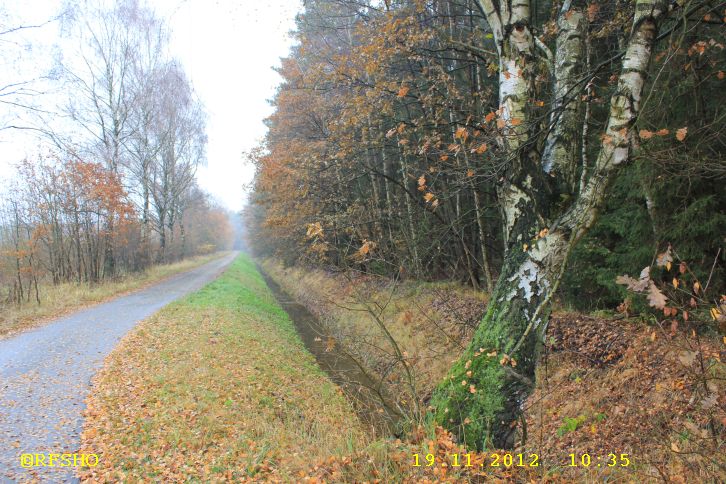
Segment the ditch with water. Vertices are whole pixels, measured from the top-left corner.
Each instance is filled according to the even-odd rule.
[[[286,311],[309,352],[313,354],[318,364],[343,391],[346,396],[352,403],[360,419],[374,435],[381,436],[400,435],[401,416],[393,409],[383,404],[381,398],[382,388],[358,364],[358,363],[337,344],[330,344],[329,335],[321,323],[306,307],[295,300],[258,266],[259,270],[280,306]]]

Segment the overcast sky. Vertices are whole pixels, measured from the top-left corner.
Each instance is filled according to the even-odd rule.
[[[172,29],[171,52],[182,62],[208,112],[208,166],[200,168],[198,174],[199,184],[230,209],[239,210],[244,202],[243,186],[251,181],[253,168],[243,163],[242,154],[256,146],[265,133],[263,121],[272,111],[267,100],[272,97],[281,78],[272,70],[288,52],[292,42],[288,34],[294,27],[294,18],[301,8],[301,0],[147,0],[165,20]],[[0,81],[4,85],[13,80],[12,74],[21,71],[40,73],[51,65],[50,59],[43,57],[57,34],[57,25],[50,25],[26,31],[18,41],[36,46],[33,51],[25,51],[11,59],[4,59]],[[37,142],[29,135],[13,130],[5,130],[0,135],[0,178],[8,178],[11,164],[24,156],[31,156],[37,152]],[[0,0],[0,4],[13,21],[38,24],[59,10],[62,1]]]

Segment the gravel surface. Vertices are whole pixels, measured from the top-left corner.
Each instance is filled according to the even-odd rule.
[[[147,318],[167,304],[199,288],[215,279],[233,260],[237,254],[231,254],[193,270],[177,275],[145,289],[69,315],[37,329],[0,341],[0,482],[76,482],[73,468],[49,467],[22,468],[19,457],[25,453],[72,453],[77,451],[82,423],[83,402],[89,391],[91,378],[101,366],[104,358],[124,335],[140,321]]]

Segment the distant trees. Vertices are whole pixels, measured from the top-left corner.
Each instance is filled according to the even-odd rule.
[[[129,247],[131,233],[129,225],[133,220],[134,213],[133,208],[116,175],[99,164],[73,160],[42,159],[37,162],[23,161],[19,168],[20,180],[13,196],[15,205],[22,204],[23,224],[38,258],[41,253],[47,254],[47,268],[53,282],[98,282],[107,275],[103,264],[108,244],[115,248]],[[113,233],[106,233],[109,226],[113,227]]]
[[[0,204],[0,255],[4,256],[0,279],[9,289],[8,301],[29,301],[31,286],[38,300],[38,281],[93,283],[133,270],[142,270],[153,262],[167,262],[190,255],[230,247],[232,236],[226,211],[215,205],[196,183],[196,168],[206,162],[206,113],[180,63],[168,55],[168,28],[152,9],[139,0],[124,0],[116,3],[88,2],[69,11],[65,25],[65,48],[56,69],[66,97],[60,108],[64,116],[49,117],[45,111],[38,114],[39,130],[45,133],[53,148],[45,155],[19,163],[17,184],[6,201]]]
[[[43,296],[38,283],[95,283],[146,267],[149,245],[153,243],[158,261],[171,261],[191,255],[230,248],[234,237],[227,211],[218,206],[192,181],[174,202],[173,209],[174,219],[158,229],[169,238],[163,246],[159,236],[146,240],[143,225],[134,202],[123,186],[120,175],[114,173],[100,163],[46,156],[35,160],[25,160],[19,164],[16,183],[0,206],[0,286],[8,291],[0,301],[21,304],[35,300],[40,303]],[[107,264],[108,254],[113,254],[114,262],[112,271]]]
[[[722,112],[725,32],[716,1],[633,0],[624,2],[467,0],[376,2],[310,0],[298,21],[300,44],[279,70],[285,81],[277,94],[267,142],[256,155],[255,207],[248,212],[253,244],[261,254],[279,254],[290,262],[302,260],[360,268],[389,275],[458,279],[491,291],[491,303],[473,342],[430,401],[437,422],[451,429],[470,446],[513,446],[522,402],[532,387],[537,356],[548,319],[549,307],[565,274],[571,284],[594,286],[595,297],[624,292],[590,268],[599,264],[610,270],[623,262],[608,254],[622,251],[641,268],[669,242],[683,241],[703,258],[713,260],[724,241],[716,226],[723,218],[724,194],[716,180],[724,165]],[[611,211],[628,206],[615,227],[607,215],[599,225],[598,214],[609,206]],[[566,266],[572,258],[584,271],[567,275]],[[709,222],[695,226],[696,208]],[[677,104],[667,102],[669,94],[680,96]],[[616,246],[623,241],[631,251]]]

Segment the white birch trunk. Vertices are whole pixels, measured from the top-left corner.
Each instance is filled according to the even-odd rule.
[[[540,343],[547,324],[550,299],[555,292],[571,248],[593,224],[618,168],[629,160],[632,145],[633,127],[638,114],[651,53],[657,32],[657,22],[664,12],[664,0],[639,0],[617,87],[612,97],[608,121],[599,153],[579,195],[561,217],[551,221],[547,215],[557,199],[549,196],[543,174],[547,167],[532,161],[530,127],[526,105],[534,76],[531,70],[534,44],[529,28],[529,4],[527,0],[499,1],[497,9],[491,0],[479,0],[494,35],[500,59],[500,111],[504,124],[500,149],[509,162],[506,178],[499,190],[499,199],[505,218],[507,251],[501,275],[497,282],[485,316],[469,347],[434,394],[431,404],[434,408],[434,420],[453,431],[468,447],[485,448],[491,446],[506,448],[515,445],[516,425],[524,401],[534,385],[534,374]],[[583,131],[576,111],[562,101],[564,90],[575,89],[573,79],[584,61],[583,41],[574,33],[584,31],[580,11],[558,23],[560,31],[555,59],[562,77],[554,84],[553,103],[562,113],[552,119],[547,163],[571,174],[564,178],[573,190],[577,151],[567,140]],[[564,12],[572,7],[566,0]]]

